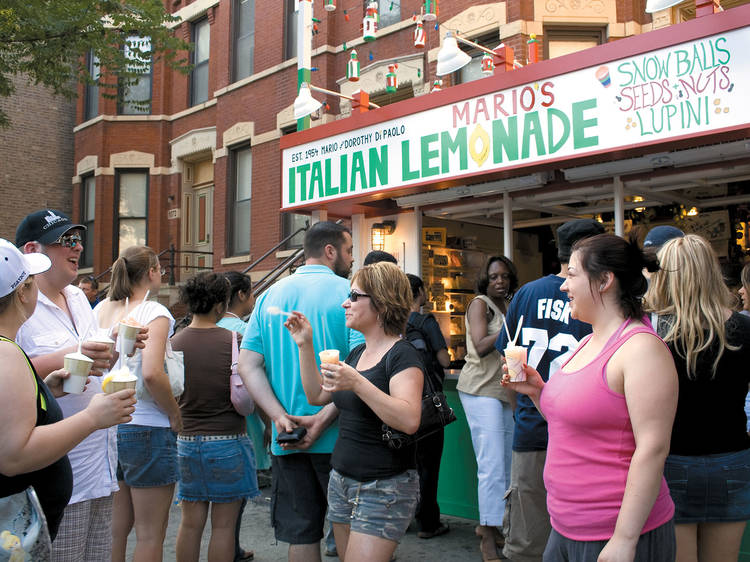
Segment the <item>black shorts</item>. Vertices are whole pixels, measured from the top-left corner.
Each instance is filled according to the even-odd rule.
[[[330,454],[295,453],[287,455],[272,455],[272,484],[271,521],[277,540],[291,544],[312,544],[320,541],[324,535],[323,531],[327,504],[327,492],[330,469]]]

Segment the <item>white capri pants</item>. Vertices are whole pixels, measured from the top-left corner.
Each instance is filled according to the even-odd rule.
[[[491,397],[471,395],[459,391],[459,396],[467,418],[478,468],[478,502],[481,525],[502,527],[505,506],[504,496],[510,481],[513,427],[514,429],[513,410],[510,404]]]

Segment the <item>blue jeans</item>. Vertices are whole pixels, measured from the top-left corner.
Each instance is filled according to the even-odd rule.
[[[182,500],[224,503],[253,498],[259,495],[256,473],[251,441],[247,436],[199,436],[179,436],[177,440],[178,461],[180,470],[180,478],[177,497]]]
[[[675,520],[676,524],[707,522],[722,522],[745,521],[750,519],[750,449],[742,451],[720,454],[697,456],[668,455],[665,465],[665,475],[675,507]]]
[[[146,487],[158,487],[175,483],[178,479],[176,441],[176,434],[168,427],[154,427],[129,424],[118,425],[117,439],[119,466],[122,473],[122,478],[128,486],[137,488]]]

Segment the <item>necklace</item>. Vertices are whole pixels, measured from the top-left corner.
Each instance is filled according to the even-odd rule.
[[[226,311],[225,314],[226,315],[230,315],[228,316],[234,317],[238,319],[242,319],[239,316],[234,313],[230,311]]]

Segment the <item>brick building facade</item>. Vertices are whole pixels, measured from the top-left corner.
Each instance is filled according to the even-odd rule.
[[[7,113],[11,123],[9,128],[0,130],[0,195],[4,203],[0,206],[0,237],[14,241],[16,225],[30,212],[41,207],[51,207],[70,213],[72,209],[73,141],[73,128],[75,117],[75,104],[41,86],[29,84],[24,76],[16,76],[12,79],[16,90],[13,96],[0,99],[0,106]]]
[[[85,266],[97,274],[107,268],[124,245],[145,242],[159,252],[173,246],[191,253],[180,254],[180,266],[242,269],[281,239],[294,222],[280,213],[281,165],[278,139],[297,129],[292,110],[297,88],[295,0],[262,4],[253,0],[165,0],[165,5],[182,20],[174,32],[197,45],[192,55],[197,68],[188,76],[169,71],[157,60],[145,82],[153,97],[145,113],[81,88],[75,128],[74,216],[91,225]],[[526,43],[534,33],[540,45],[540,57],[552,57],[664,26],[689,16],[693,3],[647,15],[642,0],[588,0],[580,1],[512,0],[479,4],[470,0],[446,0],[440,3],[437,22],[425,22],[426,46],[418,50],[413,43],[414,20],[424,2],[410,0],[380,1],[381,24],[375,42],[363,42],[361,30],[364,0],[336,0],[336,11],[324,11],[322,0],[314,0],[315,29],[312,39],[312,84],[347,94],[362,87],[380,106],[408,97],[428,94],[436,78],[437,53],[446,30],[457,30],[465,37],[494,47],[501,41],[514,48],[517,61],[526,64]],[[351,110],[350,103],[329,95],[327,114],[312,125],[346,117]],[[359,83],[346,81],[346,66],[352,47],[357,49],[362,70]],[[386,65],[398,62],[399,89],[395,95],[385,91]],[[442,87],[473,78],[468,74],[445,77]],[[273,267],[279,256],[270,256],[262,269]]]

